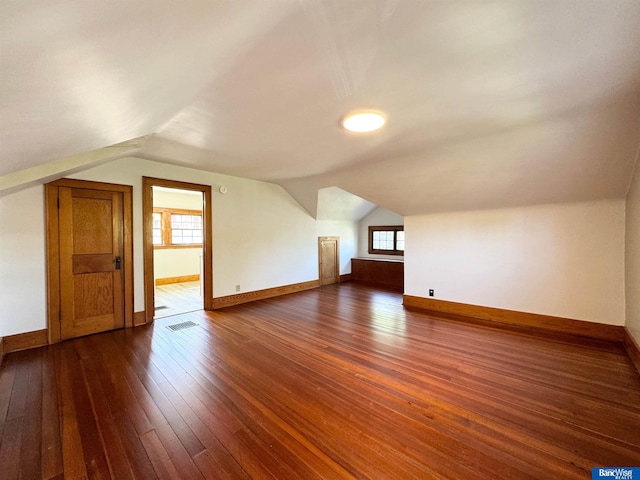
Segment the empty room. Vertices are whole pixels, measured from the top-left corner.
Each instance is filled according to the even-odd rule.
[[[640,478],[640,3],[636,0],[479,1],[451,0],[35,1],[0,4],[0,477],[4,479],[559,479]]]

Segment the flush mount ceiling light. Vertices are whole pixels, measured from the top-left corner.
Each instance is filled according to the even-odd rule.
[[[349,131],[362,133],[376,130],[382,127],[385,122],[385,117],[381,114],[377,112],[359,112],[345,116],[342,121],[342,126]]]

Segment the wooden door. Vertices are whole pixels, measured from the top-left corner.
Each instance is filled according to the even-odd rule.
[[[123,250],[123,233],[124,229],[122,192],[96,190],[80,188],[59,187],[59,237],[61,338],[66,339],[113,329],[124,327]]]
[[[319,271],[320,285],[326,285],[339,282],[340,275],[339,264],[339,237],[319,237]]]

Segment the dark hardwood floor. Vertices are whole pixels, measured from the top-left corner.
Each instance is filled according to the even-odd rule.
[[[555,335],[541,336],[443,320],[402,308],[400,294],[347,283],[208,313],[198,312],[157,320],[154,325],[90,336],[35,350],[8,354],[0,371],[0,477],[4,479],[74,478],[276,479],[339,478],[591,479],[592,466],[640,466],[640,377],[619,345]],[[173,332],[166,325],[192,320],[199,325]]]

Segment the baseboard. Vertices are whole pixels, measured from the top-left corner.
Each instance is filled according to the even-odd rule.
[[[171,277],[159,278],[155,279],[155,286],[162,285],[173,284],[178,283],[196,281],[200,280],[200,274],[193,274],[195,275],[190,275]]]
[[[303,282],[294,284],[276,287],[260,290],[242,293],[221,297],[213,298],[213,308],[214,310],[250,302],[279,296],[320,287],[319,279],[313,281]]]
[[[403,303],[405,307],[461,316],[469,320],[478,319],[484,323],[488,321],[496,323],[506,324],[559,333],[564,333],[602,340],[621,342],[624,337],[624,327],[551,316],[503,309],[466,304],[408,295],[403,295]]]
[[[140,311],[138,312],[134,312],[133,321],[133,325],[136,326],[142,325],[146,323],[146,315],[145,311]]]
[[[339,281],[340,283],[352,281],[352,274],[350,273],[348,274],[346,274],[340,275]]]
[[[3,349],[5,355],[9,353],[48,345],[48,331],[46,329],[12,335],[3,338]]]
[[[12,335],[5,337],[0,337],[0,366],[5,355],[9,353],[35,348],[48,345],[48,331],[45,329],[35,331]],[[134,326],[145,324],[145,312],[134,312]]]
[[[640,346],[633,337],[625,326],[624,331],[624,346],[626,351],[640,375]]]

